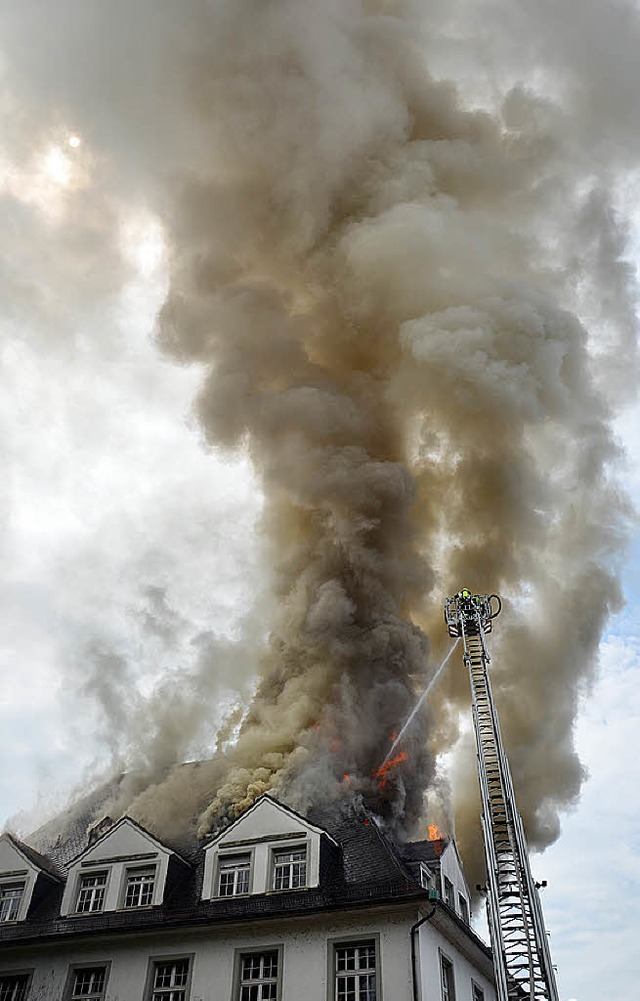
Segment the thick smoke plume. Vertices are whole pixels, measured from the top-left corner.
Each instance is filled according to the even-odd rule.
[[[132,814],[157,825],[179,810],[199,813],[199,831],[204,834],[270,789],[297,807],[361,796],[395,831],[412,832],[423,813],[425,791],[438,785],[436,757],[456,741],[458,713],[468,711],[468,680],[456,662],[406,739],[406,754],[382,788],[372,775],[447,648],[441,618],[442,599],[460,587],[501,592],[507,607],[496,627],[494,682],[522,813],[532,845],[545,846],[558,835],[558,810],[576,799],[583,776],[571,737],[578,699],[592,678],[603,627],[620,598],[615,572],[627,512],[611,474],[618,452],[610,429],[612,398],[633,383],[634,321],[623,237],[610,197],[622,165],[614,115],[604,132],[580,85],[582,66],[564,50],[538,79],[563,95],[559,102],[518,82],[503,51],[502,87],[485,75],[476,95],[463,72],[457,89],[444,70],[474,48],[461,29],[474,15],[453,6],[448,25],[436,4],[418,14],[411,4],[381,0],[217,0],[182,5],[180,17],[158,3],[138,55],[142,72],[122,77],[158,93],[148,109],[134,90],[133,110],[114,104],[99,139],[110,139],[163,222],[169,256],[169,285],[157,324],[157,343],[176,361],[201,365],[206,373],[197,402],[198,419],[210,446],[248,450],[265,492],[263,531],[270,558],[276,611],[259,665],[260,679],[236,738],[186,783],[181,768],[125,804]],[[477,829],[474,762],[465,762],[454,799],[458,838],[469,847]],[[524,73],[542,59],[533,42],[520,55]],[[130,38],[144,37],[135,16]],[[526,33],[516,6],[514,30]],[[503,24],[491,43],[500,50]],[[135,137],[136,122],[151,148]]]

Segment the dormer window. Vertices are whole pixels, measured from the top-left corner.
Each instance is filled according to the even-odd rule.
[[[146,907],[152,904],[156,870],[155,866],[126,870],[126,877],[123,907],[130,908]]]
[[[202,900],[228,900],[233,897],[318,887],[320,882],[321,856],[323,851],[333,853],[338,847],[334,839],[327,833],[269,797],[265,794],[211,841],[205,848],[205,861],[202,885]]]
[[[17,920],[20,906],[25,889],[25,881],[0,883],[0,922],[9,922]]]
[[[221,856],[219,860],[219,884],[218,888],[219,896],[225,897],[245,894],[249,894],[251,869],[251,857],[248,853],[239,855]]]
[[[430,890],[435,889],[434,877],[430,870],[422,861],[419,865],[419,878],[421,886],[425,889]]]
[[[283,850],[274,850],[273,855],[273,890],[279,890],[301,888],[306,886],[307,872],[307,854],[306,847]]]
[[[80,879],[76,909],[76,913],[98,912],[103,910],[105,893],[107,881],[107,871],[97,873],[81,875]]]
[[[70,863],[60,909],[61,917],[106,914],[118,911],[159,906],[163,900],[166,886],[188,869],[188,863],[130,818],[124,817],[114,824],[107,823],[108,818],[101,823],[107,829]]]

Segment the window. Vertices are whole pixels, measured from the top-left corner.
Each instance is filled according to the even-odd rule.
[[[129,908],[142,907],[151,905],[153,899],[153,895],[155,878],[155,867],[149,867],[138,869],[129,869],[126,873],[126,879],[124,899],[124,907]]]
[[[455,901],[454,890],[453,885],[451,881],[448,877],[444,876],[444,899],[448,905],[455,909]]]
[[[221,856],[219,860],[219,896],[231,896],[249,893],[251,865],[251,855],[245,855]]]
[[[376,956],[376,945],[374,940],[335,946],[335,1001],[376,1001],[377,995]]]
[[[277,1001],[278,997],[279,975],[279,951],[274,949],[262,953],[240,954],[239,979],[237,1001]]]
[[[433,889],[433,878],[428,867],[423,863],[419,863],[419,878],[421,886],[426,889]]]
[[[20,905],[25,887],[25,881],[0,884],[0,922],[7,922],[17,920]]]
[[[157,960],[152,965],[150,1001],[186,1001],[188,994],[190,962],[189,958]]]
[[[100,1001],[104,998],[107,976],[107,966],[101,966],[83,967],[72,970],[71,977],[70,991],[67,997],[73,1001]]]
[[[476,983],[472,981],[472,1001],[484,1001],[485,996],[483,991]]]
[[[445,956],[441,955],[441,975],[442,997],[442,1001],[455,1001],[455,995],[454,972],[452,963]]]
[[[470,916],[469,907],[467,900],[463,895],[459,894],[458,898],[459,904],[460,915],[465,923],[469,924],[470,920]]]
[[[0,975],[0,1001],[26,1001],[31,977],[31,973],[17,973],[15,974],[4,974]]]
[[[80,879],[78,897],[76,907],[76,913],[81,913],[101,911],[103,907],[107,878],[107,872],[100,872],[100,873],[81,875]]]
[[[306,886],[306,878],[307,858],[306,847],[293,849],[273,851],[273,889],[278,890],[298,888]]]

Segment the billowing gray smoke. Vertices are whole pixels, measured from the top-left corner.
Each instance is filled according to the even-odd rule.
[[[423,795],[436,784],[436,755],[456,741],[458,715],[468,707],[467,679],[456,662],[403,745],[407,755],[381,783],[372,776],[446,648],[441,621],[442,599],[462,586],[501,593],[507,605],[495,633],[495,685],[521,807],[532,844],[542,846],[558,836],[557,810],[577,797],[583,775],[571,738],[578,697],[592,679],[601,631],[620,599],[614,565],[623,540],[625,509],[611,474],[617,451],[610,429],[611,400],[634,380],[633,322],[621,232],[611,203],[625,128],[624,58],[618,70],[619,106],[602,85],[599,104],[589,101],[581,60],[568,42],[563,4],[534,30],[525,10],[485,10],[486,33],[468,41],[473,12],[381,0],[216,0],[139,9],[127,31],[127,59],[106,13],[99,27],[125,67],[99,139],[121,160],[163,221],[170,255],[169,289],[158,319],[158,344],[175,360],[204,367],[196,411],[209,445],[248,449],[265,491],[264,522],[277,609],[259,665],[260,680],[235,742],[196,773],[188,790],[180,769],[121,806],[156,827],[177,810],[199,812],[203,834],[269,789],[298,807],[360,795],[395,830],[411,831],[423,813]],[[454,790],[457,836],[467,846],[476,827],[473,760],[463,762]],[[561,102],[516,82],[503,42],[510,29],[529,41],[517,61]],[[501,53],[501,84],[472,62],[492,47]],[[79,100],[98,101],[107,66],[98,59],[94,85]],[[638,30],[617,12],[607,30]],[[460,81],[460,91],[447,78],[447,58]],[[587,17],[578,29],[601,40]]]

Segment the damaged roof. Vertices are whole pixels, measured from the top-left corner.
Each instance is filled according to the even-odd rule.
[[[416,873],[415,861],[435,862],[448,842],[416,842],[398,846],[390,840],[373,817],[361,806],[352,805],[341,811],[326,812],[314,810],[308,818],[297,816],[321,829],[320,886],[308,888],[202,900],[204,844],[187,831],[180,843],[159,839],[163,845],[177,851],[187,863],[182,866],[179,877],[167,883],[164,899],[160,905],[148,908],[74,915],[72,921],[59,915],[63,886],[52,883],[32,907],[26,921],[0,926],[0,944],[20,941],[62,939],[72,936],[160,927],[236,922],[240,920],[290,916],[403,902],[419,904],[428,899],[428,891],[421,885]],[[101,818],[101,811],[117,791],[119,780],[114,780],[80,803],[79,809],[40,828],[29,840],[39,848],[27,846],[38,866],[58,874],[87,848],[90,828]]]

